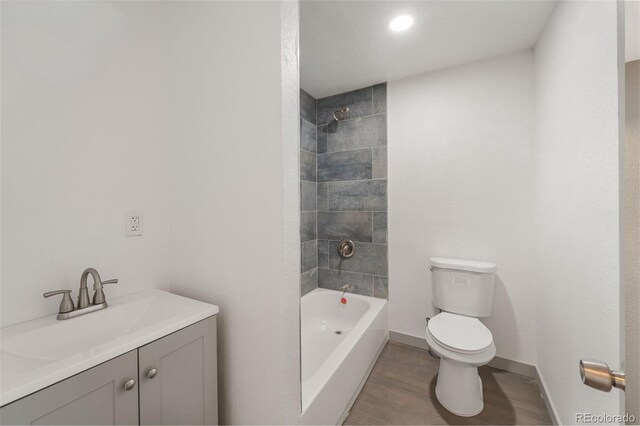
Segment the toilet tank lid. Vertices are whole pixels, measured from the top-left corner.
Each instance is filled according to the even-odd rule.
[[[495,273],[497,267],[494,263],[478,261],[443,258],[434,258],[430,258],[431,266],[444,269],[450,269],[484,273]]]

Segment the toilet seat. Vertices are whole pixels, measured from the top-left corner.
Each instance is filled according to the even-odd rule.
[[[446,312],[443,312],[430,319],[427,329],[432,338],[439,344],[451,351],[462,354],[477,354],[483,352],[493,344],[493,337],[489,329],[476,318],[459,315]]]

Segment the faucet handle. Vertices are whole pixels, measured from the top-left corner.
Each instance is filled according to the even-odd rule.
[[[74,306],[73,301],[70,296],[71,290],[55,290],[57,291],[52,291],[44,293],[43,297],[47,298],[59,294],[63,294],[63,297],[59,307],[59,313],[66,313],[70,312],[74,310]]]
[[[110,279],[112,280],[102,281],[99,283],[94,283],[94,287],[95,287],[99,284],[100,285],[112,284],[116,284],[118,283],[118,279]]]
[[[103,291],[101,286],[108,284],[114,284],[118,283],[118,279],[113,279],[105,281],[94,282],[94,293],[93,297],[92,302],[95,305],[106,303],[106,299]]]

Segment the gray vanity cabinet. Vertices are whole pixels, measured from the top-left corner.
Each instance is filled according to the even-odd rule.
[[[217,387],[216,320],[214,316],[139,348],[140,419],[140,423],[144,425],[217,424]]]
[[[138,396],[137,387],[125,391],[125,382],[137,379],[137,350],[122,355],[10,404],[0,409],[0,423],[4,425],[20,424],[77,425],[138,424]]]
[[[216,315],[196,323],[41,390],[0,408],[0,424],[99,425],[170,424],[217,424],[217,370]]]

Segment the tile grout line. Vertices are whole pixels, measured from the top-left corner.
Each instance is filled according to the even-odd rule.
[[[333,183],[354,182],[358,182],[379,181],[385,181],[388,179],[386,178],[372,178],[370,179],[362,179],[342,180],[323,181],[319,181],[316,183],[320,183],[327,184]],[[305,181],[308,182],[313,182],[311,181]]]
[[[362,151],[374,148],[386,148],[387,146],[385,141],[385,145],[379,145],[365,146],[357,148],[350,149],[337,151],[329,151],[322,153],[317,153],[315,154],[319,156],[321,155],[325,155],[343,153],[353,152],[358,151]],[[309,151],[304,150],[308,153]]]
[[[388,211],[386,210],[325,210],[327,211],[324,210],[320,211],[316,211],[319,213],[385,213]],[[310,211],[305,211],[308,212],[312,212]],[[373,221],[373,216],[372,219]]]
[[[374,112],[374,87],[372,84],[371,89],[371,106],[372,116]]]
[[[335,240],[321,240],[319,233],[319,213],[367,213],[371,221],[371,229],[372,235],[371,242],[359,242],[365,244],[370,244],[383,247],[388,247],[388,242],[374,242],[374,236],[375,232],[374,213],[387,213],[387,209],[378,211],[368,210],[330,210],[327,203],[326,211],[319,210],[319,193],[321,189],[319,184],[325,184],[326,194],[326,203],[329,202],[329,195],[330,183],[337,183],[337,184],[350,182],[357,183],[372,181],[387,181],[387,177],[382,178],[374,177],[374,157],[375,149],[387,149],[386,140],[384,145],[377,145],[340,151],[333,151],[329,152],[329,147],[330,133],[326,133],[327,144],[325,152],[320,153],[318,142],[320,131],[319,126],[327,126],[331,121],[326,122],[322,124],[318,123],[318,100],[316,100],[316,183],[316,236],[317,256],[319,256],[320,249],[320,245],[326,242],[327,258],[327,263],[329,260],[330,254],[330,242]],[[318,156],[342,152],[350,152],[364,150],[369,149],[371,161],[372,173],[370,178],[362,179],[327,181],[319,181],[319,160]],[[386,107],[384,112],[375,114],[374,85],[370,85],[366,90],[369,91],[370,99],[371,114],[344,120],[344,122],[348,122],[387,114]],[[368,283],[368,292],[360,293],[375,297],[375,277],[378,276],[388,279],[388,275],[381,275],[369,274],[352,271],[344,271],[363,275]],[[326,267],[321,266],[317,261],[318,277],[320,276],[320,270],[323,269],[339,272],[341,270],[332,268],[328,263]],[[388,230],[385,226],[385,235],[388,235]],[[385,198],[388,198],[388,194],[385,194]],[[320,286],[319,280],[317,285]]]
[[[318,126],[317,123],[314,123],[301,116],[300,115],[300,119],[305,121],[309,124],[313,126]]]
[[[374,219],[374,215],[373,211],[369,214],[371,214],[371,221],[372,241],[375,240],[375,234]],[[386,199],[386,195],[385,193],[385,197]],[[373,151],[372,154],[373,156]]]
[[[353,274],[357,274],[362,276],[366,279],[370,279],[370,286],[371,294],[368,295],[376,298],[375,293],[375,277],[386,278],[388,281],[388,276],[382,275],[365,273],[353,271],[349,271],[341,270],[329,267],[318,267],[318,274],[320,274],[320,270],[325,270],[338,272],[342,273]],[[349,292],[349,293],[362,294],[362,293]],[[325,288],[332,289],[334,288],[328,287],[322,287]]]
[[[318,238],[319,234],[318,225],[318,184],[317,186],[318,180],[318,134],[317,117],[318,103],[316,98],[314,105],[315,107],[315,115],[316,127],[315,125],[316,135],[315,143],[316,149],[315,164],[316,168],[315,179],[315,185],[316,187],[314,197],[315,195],[315,203],[316,207],[315,212],[315,227],[316,247],[316,251],[315,255],[316,259],[316,266],[319,267],[318,257],[319,249],[319,242]],[[316,278],[315,286],[317,289],[320,285],[320,276],[319,271]]]
[[[315,152],[310,151],[305,149],[302,147],[300,147],[300,151],[302,152],[303,151],[310,154],[317,155],[317,153]]]
[[[349,119],[338,122],[340,123],[344,123],[353,122],[351,121],[366,119],[371,118],[383,115],[386,115],[386,111],[385,113],[377,114]],[[321,127],[325,127],[334,121],[331,121],[321,125],[316,125],[316,133],[318,133],[319,129],[317,128]],[[330,132],[325,132],[327,140],[327,152],[325,153],[331,153],[328,151],[329,143],[329,138]],[[330,151],[333,152],[347,152],[345,151]],[[385,140],[385,145],[383,146],[386,146],[386,137]],[[385,123],[386,125],[386,121],[385,119]],[[336,132],[331,132],[334,133]],[[363,147],[366,148],[368,147]]]
[[[373,242],[361,241],[351,240],[355,243],[362,244],[366,244],[380,246],[388,247],[389,246],[385,243],[379,243]],[[322,238],[324,239],[318,239],[321,241],[326,241],[329,246],[329,242],[333,241],[337,242],[341,240],[335,239],[326,239]],[[305,242],[309,242],[314,240],[309,240]]]
[[[355,117],[342,120],[339,121],[339,123],[346,123],[362,119],[364,119],[381,116],[387,114],[386,111],[385,112],[379,113],[374,113]],[[336,119],[325,122],[319,123],[314,124],[317,126],[326,126],[336,121]],[[312,125],[314,123],[308,122]]]

